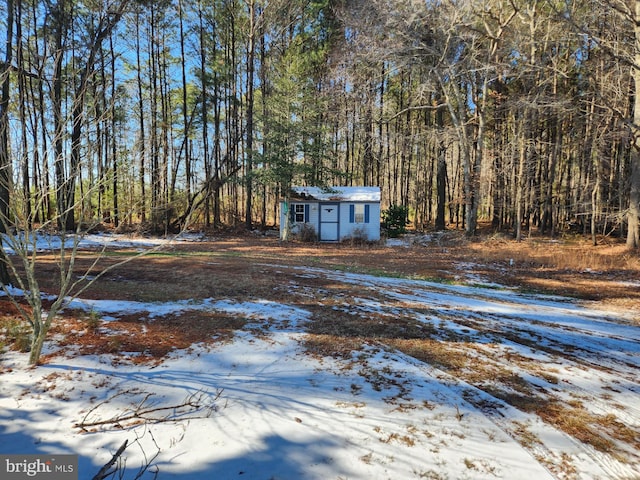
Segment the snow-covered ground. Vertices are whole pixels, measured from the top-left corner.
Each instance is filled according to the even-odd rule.
[[[300,303],[278,304],[266,299],[247,302],[220,299],[173,303],[113,302],[77,299],[73,306],[97,312],[106,325],[121,315],[135,311],[154,318],[176,311],[220,311],[250,319],[250,323],[229,342],[177,351],[159,365],[140,365],[106,356],[60,355],[38,368],[28,368],[26,355],[8,351],[0,356],[0,453],[79,454],[79,479],[90,479],[126,439],[132,443],[125,453],[128,478],[133,478],[141,464],[153,464],[141,478],[152,478],[156,468],[160,479],[421,479],[640,479],[639,452],[615,438],[615,454],[596,450],[542,421],[539,416],[519,410],[439,368],[373,343],[348,358],[312,356],[302,346],[312,314]],[[539,388],[539,399],[556,398],[579,403],[594,416],[611,415],[637,435],[640,430],[640,328],[619,315],[588,309],[563,298],[526,295],[504,289],[442,284],[307,268],[299,270],[297,283],[288,285],[293,295],[308,294],[322,303],[322,292],[311,291],[311,279],[321,278],[337,284],[358,284],[362,297],[331,300],[336,307],[355,315],[374,314],[383,317],[409,316],[436,330],[444,342],[455,337],[460,353],[508,370]],[[148,422],[123,419],[134,411],[146,411]],[[50,353],[59,349],[55,338],[46,346]],[[539,365],[541,376],[532,376],[530,364]],[[101,421],[123,417],[118,427]]]
[[[1,236],[5,253],[9,255],[14,254],[18,251],[30,251],[34,249],[38,251],[59,251],[63,244],[68,250],[75,247],[85,249],[100,249],[108,247],[127,248],[137,248],[141,250],[147,250],[151,248],[165,246],[177,242],[195,242],[204,238],[202,234],[184,232],[171,237],[144,237],[122,234],[87,234],[78,236],[74,235],[66,235],[64,238],[56,235],[49,235],[43,232],[37,231],[27,236],[22,233],[14,235],[5,234]]]

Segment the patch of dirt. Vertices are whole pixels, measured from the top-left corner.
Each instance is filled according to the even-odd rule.
[[[522,291],[570,296],[589,303],[590,307],[615,312],[640,312],[640,254],[627,251],[621,243],[606,242],[594,247],[587,240],[577,237],[561,240],[534,238],[519,242],[497,235],[468,239],[459,231],[405,237],[400,245],[372,244],[280,242],[276,237],[222,236],[205,241],[176,243],[162,251],[134,259],[108,272],[82,292],[82,298],[93,299],[148,302],[213,299],[266,299],[277,302],[291,302],[290,285],[304,284],[313,293],[311,297],[297,296],[295,302],[327,319],[319,332],[316,348],[326,353],[322,338],[349,349],[356,332],[362,337],[417,340],[430,334],[400,321],[399,325],[387,318],[374,325],[363,318],[333,311],[329,317],[316,297],[341,299],[358,295],[358,286],[346,291],[344,285],[333,285],[325,278],[306,273],[315,266],[352,272],[450,282],[508,286]],[[137,352],[140,358],[161,358],[174,348],[184,348],[198,341],[229,339],[234,329],[244,326],[244,319],[210,318],[203,312],[179,314],[151,320],[142,315],[129,315],[118,319],[101,328],[87,326],[86,312],[65,311],[61,315],[65,322],[55,322],[55,332],[65,337],[64,345],[79,345],[81,353]],[[80,287],[84,284],[81,274],[89,270],[88,278],[98,275],[106,268],[132,255],[130,251],[112,251],[95,263],[95,252],[85,251],[77,256],[75,269]],[[60,276],[56,256],[43,254],[39,256],[38,279],[42,292],[55,293]],[[20,313],[8,299],[0,297],[0,341],[7,336],[7,325],[20,321]]]
[[[114,355],[114,361],[124,361],[132,363],[159,363],[174,350],[188,350],[193,344],[226,342],[233,338],[234,332],[243,328],[246,323],[245,319],[212,312],[187,312],[180,314],[171,314],[156,318],[149,318],[145,315],[135,314],[122,315],[117,320],[107,321],[96,321],[82,312],[66,312],[61,322],[56,322],[50,333],[59,337],[58,346],[60,350],[42,357],[42,362],[46,363],[49,357],[55,357],[63,352],[67,355]]]

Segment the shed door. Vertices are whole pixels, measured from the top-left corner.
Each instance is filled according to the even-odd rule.
[[[319,237],[321,241],[337,241],[339,238],[339,203],[320,203],[320,220]]]

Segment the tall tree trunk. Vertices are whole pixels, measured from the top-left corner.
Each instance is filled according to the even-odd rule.
[[[112,191],[113,197],[112,201],[113,213],[113,223],[115,227],[119,227],[120,217],[118,198],[118,193],[119,171],[117,153],[118,147],[116,130],[117,126],[116,109],[116,58],[113,41],[113,35],[110,35],[109,45],[111,60],[111,113],[110,117],[111,127],[111,137],[110,141],[111,149],[112,173]]]
[[[60,230],[64,229],[66,225],[64,220],[65,216],[66,204],[64,195],[66,178],[63,153],[65,126],[62,110],[63,101],[62,97],[63,69],[64,54],[63,48],[68,22],[65,1],[61,0],[50,14],[53,18],[55,53],[51,93],[54,122],[54,166],[56,183],[55,188],[56,193],[57,225]]]
[[[263,23],[260,29],[260,66],[259,75],[262,93],[261,98],[261,110],[262,118],[267,118],[267,98],[268,94],[266,58],[267,54],[266,47],[266,35]],[[267,157],[269,147],[267,138],[269,133],[267,122],[263,122],[261,149],[261,154],[263,162]],[[261,225],[265,229],[267,221],[267,183],[263,181],[262,188],[262,212]],[[263,168],[268,168],[268,163],[263,163]],[[277,218],[274,214],[274,219]]]
[[[211,178],[215,179],[213,183],[216,190],[214,196],[214,226],[219,222],[218,188],[219,189],[217,180],[219,172],[217,161],[217,152],[214,152],[216,160],[216,164],[212,171],[209,147],[208,129],[209,123],[208,119],[209,115],[208,106],[208,89],[209,83],[207,75],[207,62],[204,19],[204,13],[202,9],[202,2],[198,2],[199,31],[200,49],[199,55],[200,59],[201,103],[202,101],[201,111],[203,158],[206,185],[207,185],[204,216],[206,226],[210,225],[210,208],[212,195],[211,186]],[[215,46],[215,38],[213,42]],[[216,84],[213,88],[217,88]],[[215,36],[215,29],[213,33]]]
[[[503,226],[505,218],[505,211],[506,203],[504,200],[506,196],[505,174],[504,169],[505,148],[506,140],[508,119],[506,117],[506,109],[503,105],[503,90],[504,86],[501,81],[496,81],[494,88],[496,100],[495,101],[494,109],[493,156],[493,171],[492,190],[493,194],[492,203],[492,220],[491,225],[494,230],[500,230]]]
[[[95,36],[92,41],[86,63],[80,75],[79,86],[75,94],[73,102],[71,146],[71,157],[69,177],[63,189],[64,204],[63,221],[66,230],[75,230],[74,208],[75,204],[75,186],[80,174],[83,123],[85,112],[85,102],[87,91],[94,69],[95,62],[104,40],[111,32],[123,15],[128,0],[123,0],[119,5],[104,13],[97,28]]]
[[[255,52],[256,20],[255,0],[248,1],[249,33],[247,51],[247,85],[246,100],[247,104],[246,117],[246,188],[245,223],[248,230],[252,229],[252,213],[253,157],[254,92]]]
[[[640,247],[640,0],[635,0],[635,61],[633,67],[632,73],[634,85],[634,97],[632,130],[633,138],[633,143],[631,151],[631,163],[629,207],[627,217],[627,227],[628,227],[626,244],[629,249],[636,249]]]
[[[184,134],[183,135],[183,144],[185,163],[185,183],[186,197],[190,198],[192,189],[192,180],[191,163],[189,143],[190,123],[188,112],[187,81],[186,70],[187,60],[185,54],[185,44],[183,0],[179,0],[178,4],[179,16],[180,40],[181,64],[182,88],[182,99],[183,121]]]
[[[473,147],[473,154],[471,168],[470,203],[467,208],[466,217],[466,236],[472,236],[476,233],[478,221],[478,213],[481,199],[480,196],[480,176],[484,153],[485,129],[485,113],[487,106],[487,102],[489,79],[489,75],[484,73],[482,83],[479,89],[479,96],[473,99],[476,108],[475,112],[477,125],[472,143]]]
[[[169,192],[168,187],[170,183],[169,174],[169,165],[171,156],[172,134],[171,123],[169,119],[172,109],[171,98],[169,91],[167,65],[168,65],[166,39],[166,31],[163,29],[159,42],[159,59],[160,63],[159,76],[160,99],[161,115],[161,138],[160,145],[162,154],[160,158],[159,173],[159,183],[160,215],[165,235],[167,234],[171,222],[172,210],[170,204]]]
[[[381,75],[379,99],[378,126],[377,132],[378,136],[378,151],[375,160],[376,168],[374,185],[380,187],[382,182],[381,167],[382,162],[384,145],[383,136],[383,129],[386,123],[382,120],[384,115],[385,107],[385,87],[386,65],[383,61],[381,67]]]
[[[21,131],[22,152],[21,159],[22,187],[22,196],[24,203],[23,211],[28,227],[32,225],[33,221],[32,212],[32,199],[30,193],[29,150],[30,152],[27,123],[27,84],[24,72],[24,64],[22,32],[22,2],[18,2],[16,11],[17,17],[15,22],[16,50],[16,62],[18,67],[17,71],[19,99],[19,119],[22,126]]]
[[[439,139],[437,142],[437,163],[436,184],[437,196],[435,229],[440,231],[446,228],[445,216],[446,196],[447,169],[446,166],[446,151],[444,139]],[[436,113],[436,127],[440,133],[444,127],[444,107],[438,106]],[[439,98],[435,100],[439,103]]]
[[[372,185],[373,177],[373,117],[373,111],[375,100],[375,89],[374,80],[370,79],[365,86],[366,97],[364,109],[363,134],[363,146],[362,185],[368,186]],[[407,122],[411,121],[408,117]]]
[[[10,94],[10,74],[12,59],[13,21],[14,8],[13,0],[7,0],[7,25],[4,63],[0,63],[0,233],[4,233],[8,227],[9,217],[9,198],[11,174],[10,175],[11,160],[11,156],[9,152],[8,131],[8,113]],[[11,283],[11,279],[8,271],[7,262],[4,249],[0,248],[0,284],[7,285]]]
[[[53,217],[53,192],[51,188],[50,171],[50,166],[47,156],[43,154],[41,157],[41,183],[39,186],[39,191],[42,199],[41,212],[41,217],[42,221],[50,221]],[[37,113],[34,113],[39,121],[38,128],[34,129],[40,131],[41,145],[41,152],[49,152],[49,133],[47,127],[47,120],[45,100],[45,83],[38,79],[37,83],[37,95],[33,93],[33,99],[37,98]],[[44,56],[41,53],[42,43],[39,39],[39,32],[34,20],[33,36],[35,45],[34,50],[35,57],[43,60]],[[44,67],[42,60],[38,60],[37,64],[37,70],[41,78]],[[37,8],[38,2],[32,2],[32,18],[37,18]],[[34,155],[34,162],[37,161],[38,154]],[[34,143],[37,144],[37,139],[34,137]],[[32,76],[29,81],[33,81]],[[34,171],[39,170],[34,167]]]
[[[105,53],[100,51],[100,80],[101,86],[98,97],[98,89],[97,85],[93,85],[94,104],[96,122],[97,158],[98,190],[97,213],[96,218],[100,221],[108,221],[110,218],[109,207],[106,203],[107,176],[110,151],[109,146],[110,144],[109,139],[112,135],[107,113],[111,113],[106,99],[107,87]],[[89,176],[93,175],[90,169]],[[89,185],[93,185],[92,181]]]
[[[159,217],[160,181],[160,159],[158,129],[158,84],[159,66],[160,62],[157,35],[158,31],[156,5],[152,3],[150,15],[151,14],[149,25],[150,29],[149,42],[150,62],[150,77],[149,81],[150,107],[150,163],[151,201],[150,205],[151,221],[151,227],[154,231],[158,230],[160,221]]]
[[[139,129],[138,138],[139,169],[140,199],[140,218],[141,222],[146,222],[146,159],[147,153],[145,111],[144,106],[142,69],[142,53],[140,27],[141,16],[139,12],[136,15],[136,60],[138,103]]]
[[[514,195],[515,203],[515,238],[519,243],[522,239],[522,229],[526,215],[526,202],[525,200],[528,181],[528,169],[529,149],[531,148],[529,144],[533,119],[531,113],[527,107],[525,107],[523,116],[525,120],[519,134],[519,138],[520,144],[518,150],[518,166],[515,182],[515,191]]]
[[[37,104],[38,94],[35,84],[41,85],[42,83],[39,78],[35,79],[38,76],[21,74],[25,90],[24,106],[29,124],[28,131],[33,132],[31,136],[23,135],[28,138],[32,176],[30,181],[32,190],[30,195],[33,208],[32,221],[38,224],[48,218],[45,213],[49,193],[47,188],[45,189],[42,184],[44,179],[41,170],[41,152],[44,151],[39,143],[40,139],[38,133],[40,120],[39,115],[42,107]],[[16,26],[22,25],[23,6],[23,2],[19,2],[16,11]],[[40,65],[32,60],[28,62],[28,70],[39,71]],[[21,65],[26,61],[21,51],[19,56],[22,60],[17,63]],[[16,40],[16,44],[20,45],[19,50],[23,48],[21,45],[22,41]],[[38,58],[37,53],[32,51],[32,55]],[[37,42],[37,33],[32,36]],[[32,47],[37,51],[38,47]],[[31,38],[28,33],[27,38]]]

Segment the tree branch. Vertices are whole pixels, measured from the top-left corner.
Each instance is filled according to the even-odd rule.
[[[128,391],[121,392],[100,403],[90,410],[80,422],[73,425],[86,432],[89,427],[108,425],[117,426],[124,429],[123,423],[130,422],[130,426],[141,421],[148,423],[162,423],[182,419],[209,418],[212,412],[216,410],[215,401],[219,399],[224,389],[220,389],[216,391],[215,396],[209,405],[204,404],[205,392],[199,391],[188,396],[181,404],[165,406],[153,406],[148,404],[148,400],[154,395],[148,392],[141,401],[133,407],[132,411],[124,413],[108,419],[100,419],[93,421],[88,421],[89,416],[102,406],[117,397],[136,392]],[[201,415],[193,415],[193,413],[203,409],[206,411]],[[160,412],[170,412],[166,414],[159,415]]]
[[[115,464],[126,449],[128,444],[128,440],[125,440],[123,443],[112,457],[110,461],[106,463],[92,479],[93,480],[102,480],[108,477],[113,474],[117,470],[111,470],[111,467]]]

